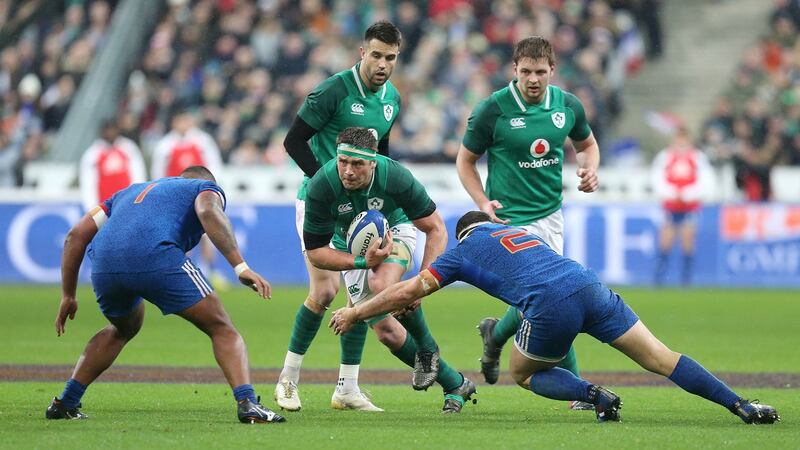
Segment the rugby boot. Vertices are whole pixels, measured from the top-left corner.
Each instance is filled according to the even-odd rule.
[[[55,420],[61,419],[74,420],[88,419],[88,416],[81,412],[79,409],[81,406],[80,402],[75,408],[68,408],[55,396],[51,403],[48,407],[45,415],[46,419]]]
[[[331,403],[331,408],[339,410],[352,410],[374,412],[383,412],[384,410],[374,405],[366,394],[360,391],[346,393],[342,393],[337,390],[335,390],[332,396]]]
[[[616,421],[620,421],[619,411],[622,406],[622,402],[619,396],[606,388],[596,385],[591,385],[588,390],[589,400],[594,406],[598,422]]]
[[[480,359],[481,367],[481,371],[487,384],[494,384],[498,381],[500,370],[500,358],[502,347],[497,345],[492,338],[492,331],[500,319],[488,317],[481,320],[477,327],[483,342],[483,354]]]
[[[416,353],[415,358],[414,368],[412,376],[412,387],[416,390],[427,390],[435,381],[438,375],[440,355],[438,347],[433,351],[422,350]]]
[[[268,408],[265,407],[260,404],[260,398],[259,396],[256,403],[247,398],[239,401],[237,407],[237,414],[240,422],[249,424],[262,423],[276,423],[285,422],[285,418],[277,414]]]
[[[741,418],[746,424],[773,424],[781,419],[776,409],[768,405],[761,405],[758,399],[752,401],[740,398],[729,410]]]
[[[447,414],[454,413],[460,413],[464,405],[467,401],[472,400],[473,404],[477,403],[477,399],[471,399],[472,395],[476,394],[477,390],[475,384],[467,378],[462,375],[463,381],[459,387],[445,393],[444,404],[442,412]]]
[[[289,411],[299,411],[301,408],[301,403],[297,386],[295,382],[283,379],[275,387],[274,397],[277,404],[281,409]]]

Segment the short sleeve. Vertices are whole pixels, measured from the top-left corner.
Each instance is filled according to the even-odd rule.
[[[221,187],[219,187],[216,183],[209,181],[204,181],[200,186],[198,190],[198,196],[202,192],[206,191],[210,191],[214,192],[219,195],[222,201],[223,205],[223,210],[225,210],[227,203],[226,197],[224,192]]]
[[[448,250],[439,256],[427,269],[436,278],[440,289],[459,279],[462,262],[460,247],[457,246]]]
[[[571,93],[565,92],[565,106],[573,111],[575,122],[568,136],[573,140],[578,141],[582,141],[586,139],[590,136],[592,131],[587,121],[584,108],[579,99]]]
[[[310,126],[318,131],[324,127],[332,118],[335,114],[341,100],[347,96],[347,90],[343,80],[338,76],[332,76],[324,81],[319,85],[307,96],[297,115]]]
[[[303,228],[304,231],[319,235],[332,235],[335,230],[335,219],[328,212],[329,207],[334,200],[323,170],[320,170],[308,183],[307,194],[305,202],[305,210]]]
[[[398,204],[410,220],[414,220],[429,216],[436,208],[435,204],[429,196],[421,183],[415,179],[409,170],[398,163],[394,161],[389,161],[389,179],[387,184],[394,187],[397,191],[394,197],[398,199]]]
[[[463,146],[473,153],[480,154],[485,153],[488,148],[492,146],[494,139],[494,129],[496,121],[500,114],[500,109],[493,97],[491,96],[479,103],[474,109],[467,122],[467,128],[462,142]]]

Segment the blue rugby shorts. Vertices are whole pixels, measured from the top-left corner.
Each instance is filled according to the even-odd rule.
[[[578,333],[584,332],[605,343],[612,342],[630,329],[639,319],[632,309],[626,305],[621,297],[601,283],[588,286],[569,296],[544,307],[540,311],[534,308],[533,317],[524,317],[516,333],[515,344],[518,350],[530,359],[549,362],[558,362],[564,358]]]
[[[109,317],[123,317],[131,314],[144,298],[158,307],[164,315],[176,313],[185,310],[213,292],[212,285],[188,257],[181,266],[143,273],[93,273],[91,277],[94,291],[102,313]]]

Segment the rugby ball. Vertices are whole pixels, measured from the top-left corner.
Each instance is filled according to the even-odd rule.
[[[359,256],[365,256],[367,249],[376,241],[380,241],[383,246],[383,238],[387,235],[389,228],[388,222],[380,211],[376,210],[369,210],[360,213],[354,218],[347,232],[347,249],[349,253]]]

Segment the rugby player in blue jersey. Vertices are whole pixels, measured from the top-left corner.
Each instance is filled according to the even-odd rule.
[[[206,278],[185,254],[197,245],[204,232],[233,268],[240,282],[256,291],[262,298],[270,298],[270,284],[245,263],[239,249],[229,220],[225,214],[225,194],[205,167],[193,166],[184,170],[181,175],[133,185],[120,191],[85,215],[70,231],[65,240],[62,258],[62,297],[55,325],[58,337],[64,333],[67,317],[74,319],[78,306],[76,291],[79,270],[87,247],[92,264],[91,280],[100,309],[110,323],[90,339],[60,397],[54,398],[45,415],[47,419],[83,419],[87,416],[80,411],[80,400],[87,387],[112,364],[124,347],[140,330],[144,317],[143,297],[158,307],[163,314],[177,314],[192,323],[211,338],[215,357],[233,391],[239,420],[245,423],[283,422],[284,418],[260,404],[251,384],[245,343]]]
[[[492,223],[490,216],[481,211],[472,211],[461,217],[456,228],[457,246],[440,255],[428,268],[415,277],[387,288],[369,302],[336,311],[329,324],[337,334],[346,332],[354,322],[384,313],[401,310],[454,281],[463,281],[473,285],[522,312],[523,319],[516,335],[510,363],[511,375],[520,386],[550,399],[572,401],[578,400],[594,404],[598,421],[618,421],[621,398],[609,390],[577,377],[569,371],[555,366],[565,357],[577,333],[584,332],[621,351],[647,370],[667,377],[684,390],[724,406],[747,423],[770,424],[780,419],[775,408],[742,398],[690,357],[672,351],[655,337],[618,295],[603,285],[592,271],[554,251],[537,236],[522,228]]]

